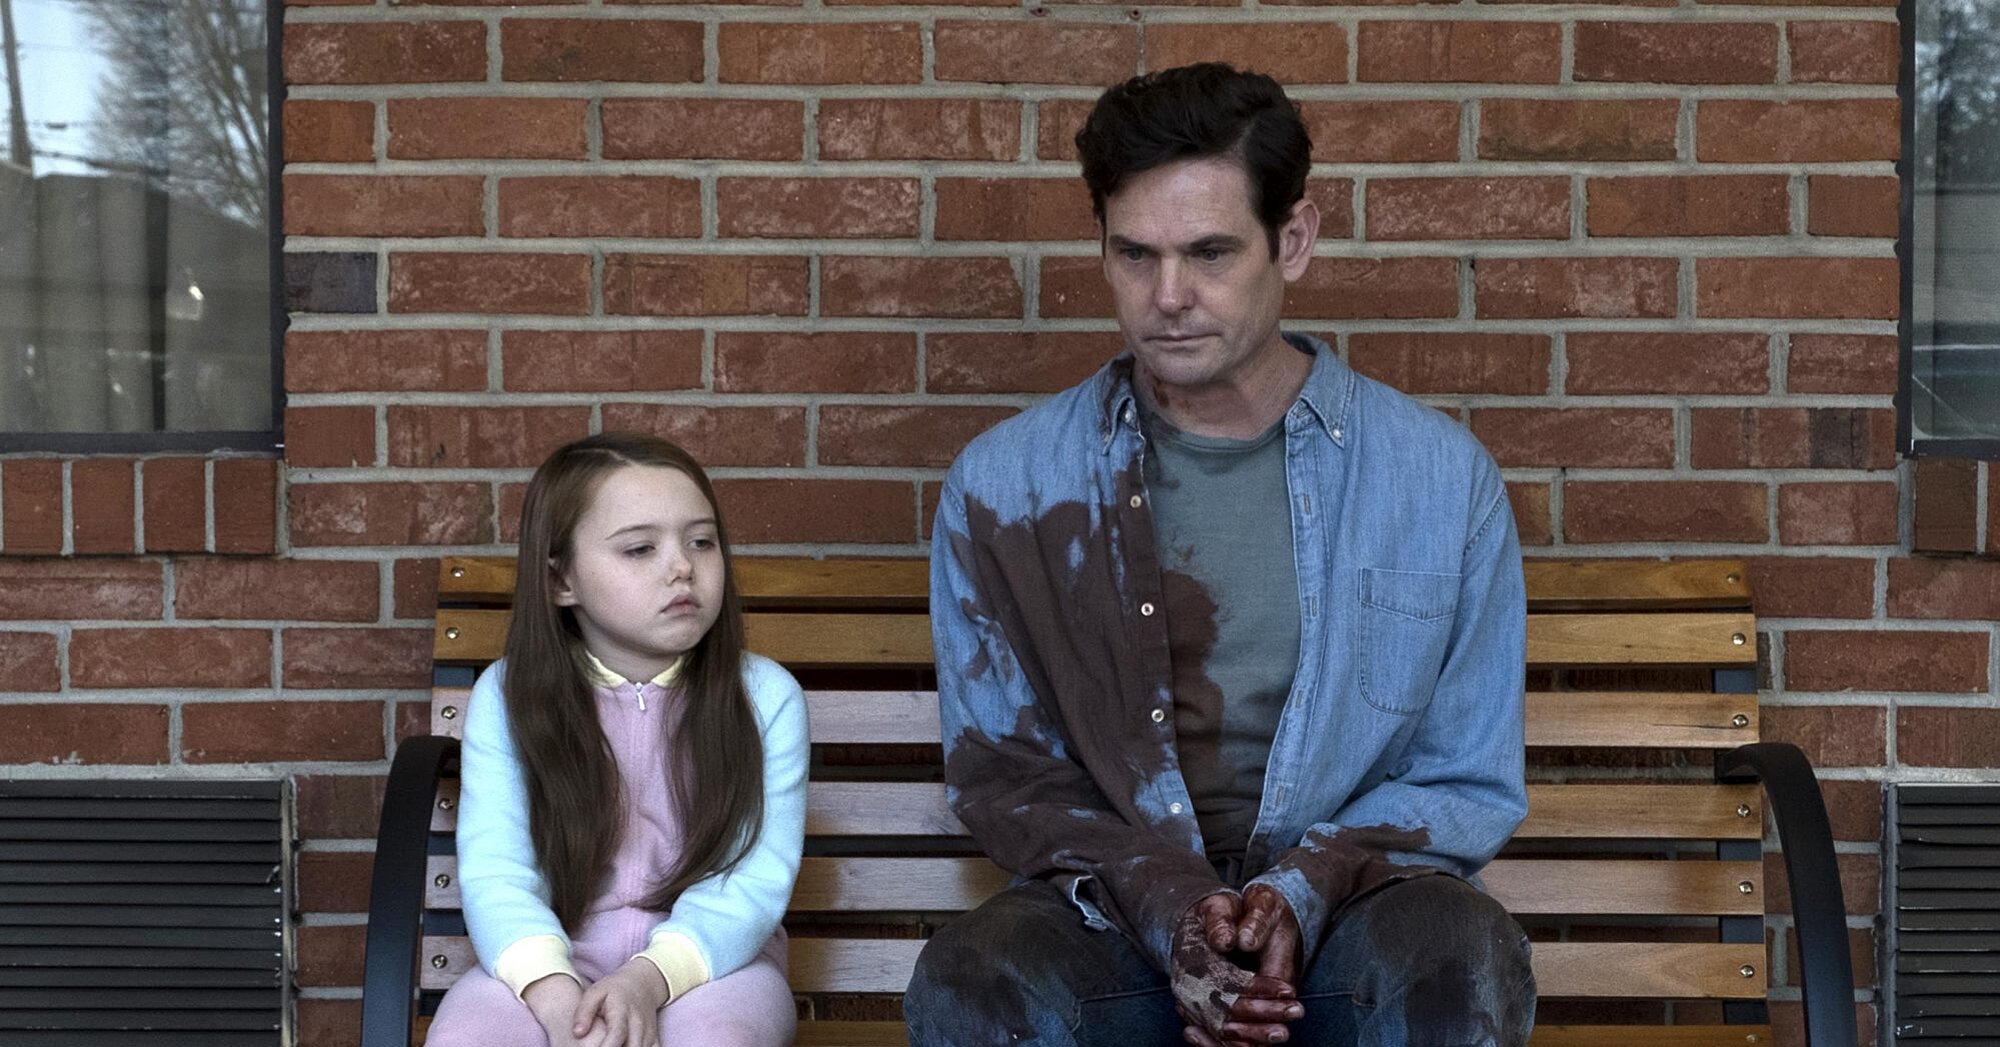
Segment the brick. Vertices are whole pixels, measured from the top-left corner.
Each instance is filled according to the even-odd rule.
[[[1885,469],[1894,467],[1895,418],[1891,410],[1852,408],[1695,408],[1691,413],[1691,463],[1695,469],[1788,469],[1792,468]]]
[[[1305,185],[1305,197],[1312,201],[1320,216],[1319,240],[1350,239],[1355,235],[1354,206],[1355,181],[1348,179],[1312,178]]]
[[[1680,481],[1569,481],[1564,488],[1564,538],[1571,543],[1634,542],[1695,542],[1762,543],[1768,539],[1765,484],[1744,482]]]
[[[921,204],[919,182],[914,178],[830,178],[728,177],[717,180],[718,231],[722,237],[832,238],[916,238]]]
[[[373,855],[361,852],[306,852],[299,855],[296,864],[300,908],[306,912],[356,913],[369,911]]]
[[[804,105],[796,101],[698,98],[691,99],[610,98],[602,101],[603,154],[606,159],[725,159],[784,161],[802,159],[804,138]]]
[[[285,462],[292,467],[319,468],[341,468],[376,465],[376,412],[371,406],[295,407],[286,410]]]
[[[1965,619],[1979,621],[2000,621],[2000,560],[1893,558],[1888,561],[1888,612],[1891,617],[1926,619]]]
[[[188,457],[148,458],[140,464],[143,509],[144,549],[147,553],[204,551],[207,544],[207,471],[204,459]]]
[[[942,240],[1040,241],[1095,240],[1099,230],[1091,209],[1089,191],[1077,177],[1055,178],[939,178],[936,183],[936,238]]]
[[[828,404],[819,409],[818,460],[823,465],[896,466],[945,468],[971,439],[1014,414],[1014,408]]]
[[[859,23],[809,23],[726,22],[720,26],[718,43],[719,79],[725,83],[814,84],[911,84],[922,80],[923,49],[920,25],[912,22]]]
[[[1792,21],[1787,26],[1792,81],[1801,83],[1894,84],[1897,80],[1901,55],[1899,25],[1896,21],[1841,21]]]
[[[1670,258],[1586,257],[1578,258],[1478,258],[1473,261],[1476,311],[1480,318],[1555,318],[1578,317],[1607,318],[1670,318],[1676,313],[1678,262]]]
[[[439,563],[437,558],[398,559],[393,562],[392,577],[393,617],[399,619],[429,619],[434,617],[437,603]]]
[[[1347,79],[1347,43],[1345,27],[1333,22],[1288,21],[1253,23],[1171,23],[1148,25],[1144,31],[1148,69],[1160,70],[1205,61],[1225,61],[1239,69],[1266,73],[1285,84],[1344,83]]]
[[[1046,318],[1112,318],[1115,313],[1109,288],[1102,274],[1102,258],[1094,255],[1042,257],[1039,264],[1040,314]]]
[[[285,385],[289,392],[406,391],[479,391],[487,387],[487,335],[481,330],[293,331],[285,335]]]
[[[797,406],[715,407],[681,404],[608,403],[602,406],[604,425],[606,431],[636,431],[661,436],[680,445],[708,467],[733,466],[799,467],[806,464],[806,409]]]
[[[525,501],[526,483],[502,483],[499,488],[499,513],[500,529],[498,540],[508,544],[518,543],[521,532],[521,511]]]
[[[1866,781],[1821,780],[1819,785],[1830,819],[1834,840],[1841,841],[1878,842],[1882,836],[1883,808],[1882,786],[1878,782]]]
[[[649,83],[698,82],[704,75],[703,29],[700,23],[659,20],[632,20],[595,17],[556,19],[507,18],[501,22],[502,77],[509,82],[628,82]]]
[[[1989,482],[1988,487],[1987,517],[1989,521],[1985,552],[1989,554],[2000,554],[2000,526],[1994,526],[1989,522],[2000,519],[2000,482]],[[1996,479],[1989,468],[1989,481]]]
[[[505,333],[502,352],[502,387],[511,392],[620,392],[663,391],[700,388],[702,381],[702,332],[694,330],[627,331],[541,331],[511,330]]]
[[[1873,930],[1869,928],[1848,928],[1848,952],[1855,985],[1872,986],[1876,984],[1875,958],[1878,949]],[[1786,935],[1784,943],[1786,956],[1786,984],[1795,985],[1801,982],[1801,965],[1798,936],[1795,931]],[[1857,1029],[1864,1037],[1874,1029],[1871,1024],[1857,1024]],[[1784,1043],[1800,1043],[1803,1039],[1779,1040],[1775,1027],[1773,1041]],[[1776,944],[1773,940],[1774,953],[1771,962],[1775,963]],[[1771,928],[1768,933],[1775,936],[1777,928]],[[1860,1042],[1870,1042],[1871,1037]],[[1802,1031],[1802,1024],[1796,1027]]]
[[[1503,467],[1670,468],[1674,461],[1674,434],[1673,411],[1665,409],[1614,408],[1483,408],[1472,411],[1470,429]]]
[[[1918,459],[1913,464],[1913,549],[1928,552],[1977,552],[1977,489],[1979,464],[1970,460]]]
[[[1865,619],[1873,616],[1875,561],[1867,558],[1775,556],[1752,558],[1749,575],[1754,609],[1759,618],[1832,618]]]
[[[1835,855],[1843,896],[1848,914],[1873,916],[1881,912],[1881,857],[1876,854],[1844,853]],[[1763,854],[1767,912],[1777,914],[1791,913],[1792,907],[1788,881],[1784,874],[1783,855],[1777,851],[1768,851]],[[1795,1038],[1774,1030],[1772,1041],[1779,1044],[1803,1044],[1807,1041],[1801,1035]],[[1785,1021],[1779,1014],[1773,1013],[1773,1026],[1780,1025]],[[1861,1030],[1872,1030],[1872,1023],[1856,1026]],[[1799,1029],[1795,1019],[1791,1028]]]
[[[289,174],[284,177],[284,212],[287,233],[307,236],[390,237],[480,236],[484,231],[482,178],[476,177],[305,175]]]
[[[1557,83],[1561,65],[1561,28],[1554,23],[1455,21],[1382,21],[1362,21],[1357,37],[1358,79],[1365,82]]]
[[[714,368],[715,390],[720,393],[906,393],[916,391],[917,344],[915,334],[904,332],[716,332]]]
[[[286,26],[283,43],[284,80],[290,84],[339,84],[348,85],[482,81],[486,75],[486,28],[478,21],[382,22],[351,23],[305,22]]]
[[[1591,237],[1644,237],[1779,236],[1788,232],[1790,199],[1786,175],[1723,175],[1719,176],[1645,176],[1592,178],[1587,180],[1587,231]]]
[[[1797,744],[1816,768],[1841,767],[1878,767],[1884,763],[1886,755],[1886,715],[1882,706],[1788,706],[1767,706],[1760,710],[1760,740]]]
[[[824,258],[821,263],[822,283],[821,310],[827,316],[990,318],[1019,318],[1023,308],[1023,291],[1010,261],[1003,258],[889,257],[839,256]]]
[[[288,688],[427,688],[431,680],[433,631],[427,628],[381,628],[335,629],[291,628],[283,631],[284,651],[282,661],[283,683]],[[373,755],[344,758],[373,759]]]
[[[372,561],[216,559],[184,559],[176,562],[175,615],[180,620],[220,619],[371,622],[378,618],[379,567]]]
[[[372,252],[288,252],[283,257],[284,304],[287,311],[295,313],[348,313],[371,314],[376,312],[377,256]]]
[[[1395,258],[1316,258],[1301,279],[1287,286],[1282,315],[1295,319],[1386,319],[1454,317],[1458,312],[1458,267],[1455,258],[1399,257]]]
[[[1793,692],[1824,691],[1979,693],[1986,690],[1989,633],[1894,630],[1791,630],[1786,633],[1785,686]]]
[[[1807,230],[1811,235],[1893,238],[1899,234],[1900,187],[1898,179],[1894,177],[1815,175],[1808,178],[1807,200],[1809,208]]]
[[[272,633],[267,629],[179,628],[78,628],[73,632],[69,649],[70,682],[74,688],[231,688],[270,686]]]
[[[1670,23],[1621,21],[1581,21],[1576,24],[1574,40],[1574,78],[1578,81],[1663,83],[1670,84],[1769,84],[1776,80],[1779,36],[1777,26],[1769,23],[1737,22]]]
[[[1899,156],[1898,102],[1893,99],[1820,99],[1785,102],[1731,99],[1703,99],[1696,106],[1696,159],[1706,163],[1792,163],[1893,160]]]
[[[1312,140],[1312,160],[1321,163],[1410,163],[1455,161],[1459,156],[1460,105],[1452,101],[1315,101],[1300,103],[1301,114]]]
[[[182,709],[181,761],[192,763],[254,763],[288,761],[358,761],[383,759],[382,704],[375,701],[312,701],[291,700],[278,702],[192,703]]]
[[[311,100],[287,100],[283,105],[282,122],[285,158],[288,162],[363,163],[372,161],[374,154],[375,105],[371,102]]]
[[[1869,482],[1861,483],[1782,483],[1778,493],[1778,534],[1782,545],[1895,545],[1898,540],[1898,488],[1894,482]]]
[[[926,390],[940,394],[979,393],[1047,393],[1063,390],[1092,375],[1123,347],[1124,338],[1116,332],[1006,332],[935,334],[926,336]]]
[[[1898,312],[1898,261],[1892,257],[1864,258],[1706,258],[1696,260],[1695,306],[1698,317],[1838,318],[1894,319]]]
[[[290,484],[288,489],[291,535],[294,546],[437,545],[484,544],[493,541],[491,496],[486,484],[437,482],[415,483],[372,483]]]
[[[1567,177],[1529,178],[1476,177],[1472,178],[1380,178],[1368,180],[1366,191],[1366,235],[1369,240],[1482,239],[1567,239],[1570,231],[1570,191]]]
[[[2000,708],[1956,708],[1901,705],[1897,707],[1897,762],[1904,766],[1992,768],[2000,765]]]
[[[49,459],[11,459],[0,463],[0,549],[10,554],[60,553],[64,546],[62,491],[64,470],[60,461]]]
[[[1481,101],[1478,155],[1484,159],[1543,161],[1615,161],[1670,160],[1677,156],[1676,133],[1679,105],[1676,100],[1560,100],[1495,98]]]
[[[312,1047],[360,1047],[361,1003],[360,999],[333,999],[307,998],[298,1001],[295,1007],[298,1043]]]
[[[1531,396],[1548,393],[1552,341],[1545,335],[1468,332],[1382,332],[1351,334],[1349,341],[1349,363],[1354,369],[1410,395],[1485,394]]]
[[[135,552],[135,463],[128,459],[82,458],[70,464],[71,516],[70,547],[76,555],[126,553]]]
[[[587,159],[585,124],[589,102],[582,99],[544,98],[445,98],[391,99],[388,103],[388,156],[393,159],[428,160],[451,159]]]
[[[690,256],[621,254],[608,256],[604,264],[604,311],[616,315],[696,316],[713,315],[805,315],[808,304],[808,264],[806,258],[774,256]]]
[[[1572,395],[1663,394],[1763,395],[1769,391],[1769,341],[1764,333],[1630,332],[1573,332],[1566,336],[1567,373],[1565,391]]]
[[[387,462],[393,466],[417,468],[535,468],[556,448],[589,434],[591,412],[587,406],[507,407],[413,406],[392,405],[387,408]]]
[[[0,764],[123,765],[156,765],[168,763],[168,708],[162,705],[72,701],[60,704],[8,706],[8,730],[0,735]]]
[[[390,255],[389,308],[392,313],[490,313],[560,315],[583,315],[590,311],[591,258],[587,255],[548,253],[397,252]]]
[[[34,560],[11,558],[0,560],[0,620],[150,620],[160,618],[164,607],[164,582],[160,564],[133,560]]]
[[[300,774],[295,777],[295,798],[299,836],[308,839],[370,839],[375,838],[386,781],[383,776],[363,774]]]
[[[0,692],[54,692],[61,689],[57,636],[48,633],[0,631]]]
[[[1021,141],[1020,106],[1018,102],[977,99],[828,99],[819,104],[819,156],[824,160],[1012,160],[1018,155]]]
[[[1093,100],[1071,99],[1055,99],[1041,102],[1037,107],[1037,130],[1036,157],[1047,160],[1076,161],[1079,157],[1075,147],[1075,137],[1085,122],[1094,104]],[[1312,135],[1316,147],[1321,136],[1315,131]],[[1306,103],[1300,107],[1309,113],[1312,103]]]
[[[912,543],[916,534],[914,490],[908,482],[898,481],[787,478],[781,479],[728,479],[716,481],[717,496],[733,541],[738,544],[783,543]]]
[[[1506,487],[1520,543],[1527,546],[1544,546],[1553,544],[1553,523],[1551,509],[1551,492],[1549,484],[1536,482],[1509,482]]]
[[[271,554],[277,549],[278,462],[267,459],[223,459],[215,462],[213,468],[214,543],[216,553]]]
[[[934,28],[935,76],[940,81],[1060,84],[1097,86],[1119,82],[1138,73],[1139,35],[1136,27],[1068,22],[990,22],[939,21]]]
[[[564,237],[693,238],[701,235],[702,220],[700,183],[692,179],[638,176],[502,178],[498,193],[500,235],[510,237]]]

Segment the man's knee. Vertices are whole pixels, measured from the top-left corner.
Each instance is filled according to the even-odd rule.
[[[1034,906],[1019,905],[1004,895],[940,928],[926,943],[919,956],[903,1005],[913,1047],[977,1047],[988,1044],[1060,1044],[1068,1041],[1078,1007],[1075,986],[1068,984],[1062,964],[1050,962],[1050,930]]]
[[[1494,900],[1462,881],[1443,875],[1405,882],[1383,892],[1355,914],[1361,921],[1358,945],[1372,953],[1377,974],[1373,985],[1357,988],[1357,1001],[1402,1010],[1410,1042],[1441,1044],[1522,1043],[1532,1025],[1535,996],[1530,944],[1517,922]]]

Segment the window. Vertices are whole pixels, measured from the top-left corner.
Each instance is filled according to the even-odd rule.
[[[1904,72],[1906,178],[1903,361],[1898,410],[1902,449],[1919,456],[2000,458],[2000,0],[1905,0],[1903,15],[1907,53]]]
[[[278,439],[277,350],[284,314],[275,303],[278,207],[271,167],[277,152],[275,7],[266,0],[0,0],[5,72],[5,139],[0,141],[0,449],[78,451],[272,449]]]

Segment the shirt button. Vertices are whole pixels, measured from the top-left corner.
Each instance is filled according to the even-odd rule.
[[[1166,715],[1164,709],[1154,709],[1151,714],[1151,719],[1156,723],[1163,723]]]
[[[1149,617],[1153,615],[1155,610],[1154,605],[1149,602],[1141,603],[1139,610],[1141,615]]]
[[[1129,500],[1129,506],[1135,509],[1142,507],[1143,502],[1142,497],[1134,494]]]
[[[1183,804],[1177,802],[1170,804],[1169,809],[1170,813],[1178,815],[1183,812]]]

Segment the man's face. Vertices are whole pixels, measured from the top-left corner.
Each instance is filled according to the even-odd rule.
[[[1317,229],[1317,212],[1303,200],[1280,231],[1279,254],[1274,260],[1265,229],[1252,209],[1248,175],[1234,157],[1212,157],[1175,162],[1133,176],[1104,203],[1104,272],[1112,290],[1119,325],[1143,372],[1157,384],[1193,389],[1230,385],[1267,353],[1288,351],[1277,333],[1285,283],[1303,274]]]

